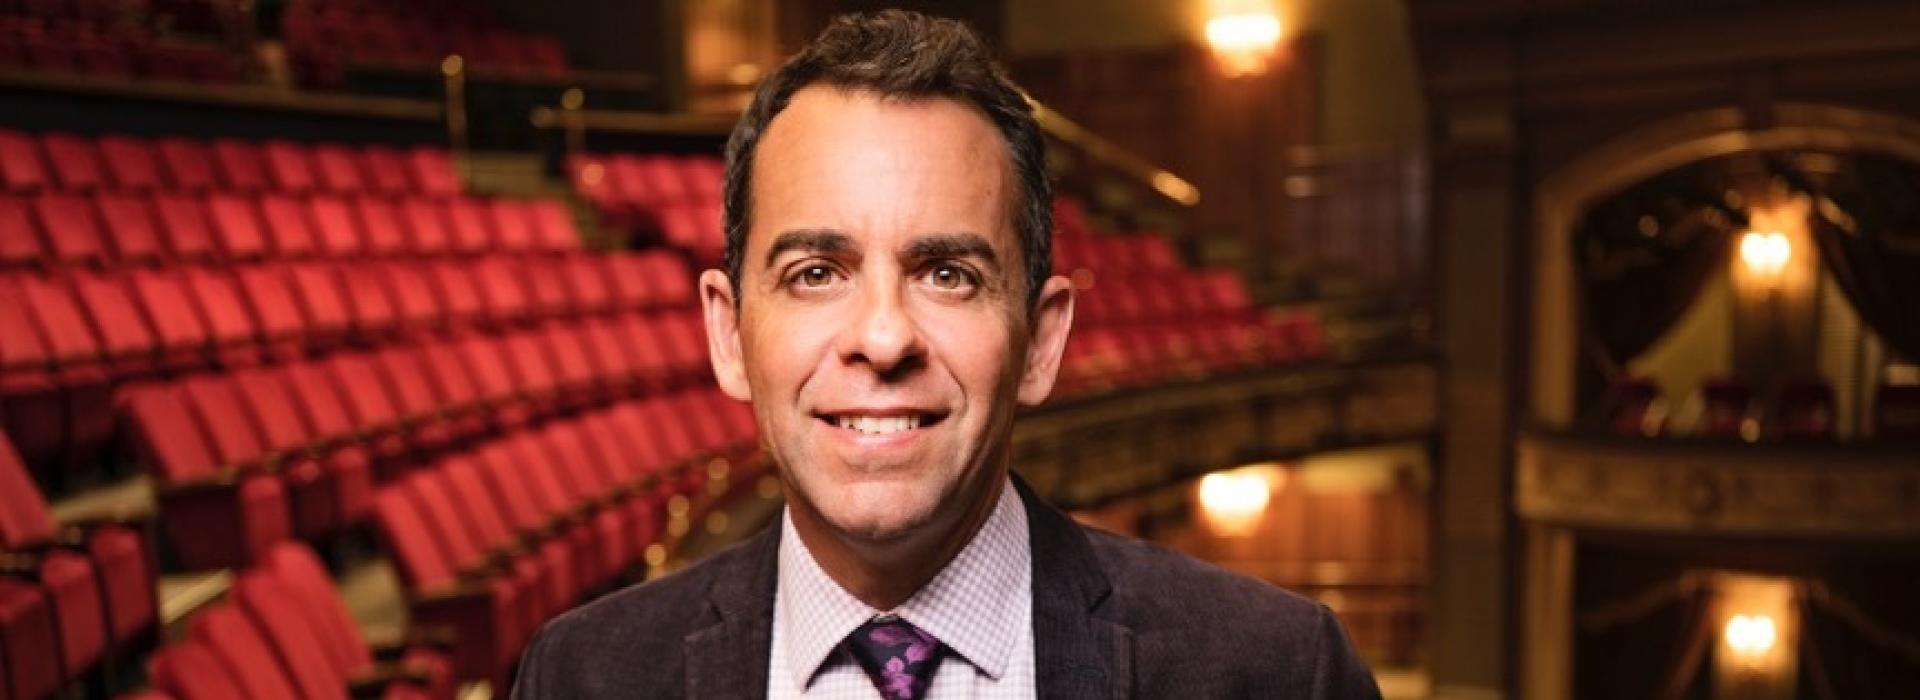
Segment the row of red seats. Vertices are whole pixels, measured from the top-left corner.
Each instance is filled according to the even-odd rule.
[[[568,176],[576,192],[611,217],[634,217],[666,205],[685,204],[720,204],[723,195],[724,163],[718,156],[700,155],[622,154],[584,154],[571,157],[567,164]]]
[[[725,165],[719,157],[702,155],[679,156],[663,154],[587,154],[574,156],[566,163],[567,175],[575,191],[593,206],[603,227],[653,237],[689,252],[698,260],[718,261],[724,247],[722,193]]]
[[[1257,310],[1237,273],[1226,269],[1192,270],[1177,267],[1151,271],[1140,271],[1123,275],[1081,277],[1075,312],[1076,325],[1080,327],[1122,326],[1131,324],[1182,321],[1242,320],[1254,316]]]
[[[1083,268],[1099,273],[1144,270],[1178,270],[1185,266],[1165,238],[1156,233],[1140,233],[1121,235],[1070,234],[1061,228],[1053,238],[1054,269],[1064,275]]]
[[[215,44],[157,39],[143,27],[114,22],[39,16],[0,15],[0,69],[28,69],[38,71],[126,79],[139,77],[190,82],[232,82],[240,73],[240,58]]]
[[[222,194],[150,194],[96,193],[89,195],[43,193],[26,198],[0,193],[0,265],[138,264],[318,257],[344,258],[573,251],[580,249],[580,237],[564,204],[554,200],[406,197],[397,200],[372,194],[349,197]]]
[[[146,190],[255,192],[414,195],[441,197],[459,194],[463,188],[446,149],[433,147],[352,146],[340,143],[305,144],[284,140],[257,142],[227,138],[206,141],[177,135],[154,139],[114,134],[95,138],[62,132],[30,133],[0,128],[0,188],[19,192],[40,191]]]
[[[312,262],[122,270],[108,273],[68,271],[52,275],[21,272],[0,275],[0,419],[35,465],[56,463],[63,454],[78,462],[98,461],[97,449],[113,436],[107,416],[115,384],[154,375],[217,366],[245,366],[266,359],[292,359],[352,343],[371,344],[395,337],[515,325],[547,319],[690,306],[695,299],[684,264],[668,253],[650,253],[522,259],[510,257],[347,264]]]
[[[147,9],[147,0],[0,0],[0,16],[12,16],[18,19],[33,19],[84,22],[101,26],[123,24],[144,14]]]
[[[158,649],[148,662],[148,680],[154,690],[136,697],[184,700],[232,700],[236,698],[330,700],[376,696],[389,700],[452,700],[457,690],[448,653],[430,643],[378,648],[370,645],[341,598],[321,560],[302,544],[288,542],[275,546],[260,563],[236,575],[226,601],[196,612],[187,620],[185,637]]]
[[[313,539],[354,524],[364,515],[370,488],[377,480],[398,476],[432,455],[496,431],[510,430],[535,418],[695,383],[706,377],[705,346],[697,314],[677,312],[561,322],[505,334],[391,345],[376,350],[336,353],[322,359],[198,376],[126,392],[127,432],[147,468],[159,479],[162,522],[182,565],[192,570],[250,562],[265,547],[292,534]]]
[[[648,547],[660,539],[671,500],[685,501],[728,480],[751,484],[753,467],[731,474],[729,464],[747,463],[756,446],[751,410],[710,388],[618,404],[507,435],[466,452],[450,455],[435,466],[382,489],[375,506],[376,526],[408,592],[414,623],[455,629],[457,675],[463,679],[492,679],[501,688],[523,645],[542,621],[569,608],[585,594],[605,587],[641,562]]]
[[[110,522],[63,526],[56,522],[47,504],[10,442],[0,435],[0,559],[7,562],[0,570],[0,698],[41,698],[101,667],[103,660],[120,660],[154,633],[156,618],[155,564],[139,525]]]
[[[1296,311],[1230,319],[1218,318],[1168,320],[1117,327],[1076,327],[1069,339],[1056,395],[1069,397],[1178,380],[1188,380],[1266,366],[1284,365],[1323,359],[1328,353],[1318,318],[1309,312]]]
[[[449,54],[461,54],[470,70],[545,76],[564,76],[570,68],[562,45],[552,37],[515,31],[496,20],[490,12],[464,7],[393,3],[294,2],[282,13],[282,32],[295,73],[306,85],[335,88],[344,84],[345,70],[355,67],[395,68],[431,71]]]
[[[1736,379],[1720,377],[1703,381],[1684,409],[1670,408],[1658,385],[1646,378],[1628,378],[1616,382],[1609,388],[1605,411],[1606,429],[1613,434],[1628,437],[1658,437],[1676,434],[1675,423],[1692,425],[1684,434],[1703,439],[1755,441],[1774,438],[1790,441],[1827,441],[1837,437],[1837,409],[1832,385],[1818,379],[1790,382],[1769,400],[1762,400],[1749,385]],[[1876,391],[1872,415],[1872,434],[1876,439],[1903,440],[1920,438],[1920,386],[1887,384]]]

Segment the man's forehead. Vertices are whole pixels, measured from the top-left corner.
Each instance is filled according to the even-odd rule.
[[[748,248],[763,248],[782,232],[799,229],[840,231],[858,242],[875,232],[886,232],[889,238],[972,232],[999,246],[1011,246],[1012,164],[1002,137],[981,111],[964,102],[946,97],[894,98],[865,90],[815,84],[796,92],[785,110],[773,119],[754,159],[749,196],[753,213]]]

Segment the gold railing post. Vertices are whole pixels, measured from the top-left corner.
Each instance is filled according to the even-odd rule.
[[[566,155],[571,159],[585,153],[586,123],[584,111],[585,92],[579,87],[568,88],[562,95],[560,102],[562,119],[561,123],[564,130]]]
[[[466,111],[464,59],[458,54],[450,54],[440,63],[443,76],[446,117],[449,144],[460,170],[463,180],[470,179],[468,115]]]

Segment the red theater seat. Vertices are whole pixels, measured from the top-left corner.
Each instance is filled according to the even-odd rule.
[[[352,205],[360,228],[367,253],[386,256],[397,255],[408,252],[408,241],[402,229],[397,211],[389,200],[373,196],[361,196],[352,198]]]
[[[310,223],[306,203],[299,199],[281,195],[265,195],[260,198],[258,203],[265,225],[265,235],[275,256],[284,259],[294,259],[313,255],[320,246],[313,227]]]
[[[40,135],[42,150],[60,188],[70,192],[82,192],[95,190],[106,184],[106,178],[99,154],[91,140],[73,134],[57,132],[47,132]]]
[[[190,640],[170,644],[156,652],[148,661],[148,680],[154,687],[179,700],[227,700],[252,697],[249,693],[250,689],[236,681],[226,663],[204,645]]]
[[[219,662],[220,667],[241,693],[235,697],[258,698],[301,698],[293,682],[281,668],[272,644],[256,623],[234,604],[222,603],[195,613],[188,623],[188,643],[206,648]]]
[[[0,193],[0,266],[16,266],[40,262],[47,253],[27,203],[12,194]]]
[[[437,197],[455,196],[461,192],[462,186],[449,153],[443,148],[420,147],[408,151],[405,155],[416,192]]]
[[[366,189],[363,182],[361,159],[350,149],[342,144],[327,143],[314,145],[310,151],[312,168],[317,182],[322,190],[340,194],[357,194]]]
[[[399,221],[403,224],[407,239],[407,248],[417,255],[428,256],[440,255],[449,251],[452,244],[444,206],[440,203],[425,198],[408,198],[401,201],[398,210]]]
[[[433,287],[439,305],[445,315],[447,324],[455,328],[464,328],[480,324],[487,320],[486,305],[467,263],[463,261],[443,260],[423,263],[424,271]]]
[[[214,238],[204,202],[197,197],[177,194],[162,194],[155,197],[154,202],[163,235],[173,256],[182,261],[197,261],[210,259],[215,251]]]
[[[1744,384],[1728,379],[1717,379],[1704,382],[1699,389],[1702,411],[1694,433],[1700,437],[1716,439],[1755,439],[1758,435],[1746,429],[1752,405],[1751,390]]]
[[[155,142],[155,150],[167,180],[175,190],[197,192],[210,190],[219,186],[220,178],[216,173],[215,158],[212,150],[204,142],[182,137],[162,137]]]
[[[114,258],[123,263],[142,264],[155,262],[163,255],[163,250],[155,212],[148,198],[131,194],[99,193],[92,199],[99,212],[104,236],[112,250]]]
[[[33,199],[33,210],[38,220],[40,230],[45,234],[45,244],[54,261],[62,263],[87,263],[101,260],[105,252],[104,238],[97,218],[87,199],[77,194],[41,193]]]
[[[399,322],[388,287],[379,269],[370,264],[344,263],[333,267],[343,298],[347,303],[351,328],[356,338],[363,342],[390,336],[396,331]]]
[[[220,185],[228,191],[253,193],[268,190],[270,182],[265,163],[265,157],[258,146],[253,143],[231,139],[218,139],[212,143],[211,150]]]
[[[358,429],[338,383],[324,365],[308,362],[296,362],[279,369],[281,387],[294,401],[313,444],[324,449],[321,455],[331,491],[330,508],[322,504],[320,512],[330,511],[334,526],[355,525],[365,516],[370,505],[374,480],[374,457]]]
[[[464,254],[483,254],[491,251],[496,237],[492,230],[493,224],[486,207],[481,201],[473,198],[455,196],[445,200],[444,211],[454,252]]]
[[[215,358],[223,366],[246,366],[259,361],[261,354],[260,335],[240,288],[231,270],[221,268],[187,267],[182,272],[190,312],[196,314],[205,330]]]
[[[301,308],[287,280],[284,267],[279,265],[248,265],[235,268],[234,275],[252,322],[266,348],[277,356],[285,358],[300,354],[304,351],[306,327]]]
[[[113,185],[123,190],[146,191],[160,188],[163,184],[161,176],[158,155],[153,145],[146,140],[124,135],[114,134],[101,137],[98,141],[98,147],[106,170]]]
[[[534,222],[524,203],[518,200],[506,199],[495,199],[487,207],[494,235],[492,250],[499,252],[523,252],[533,249],[535,241]]]
[[[406,159],[396,150],[382,146],[369,146],[360,151],[360,162],[366,176],[364,182],[366,189],[395,196],[413,193],[413,182],[408,170]]]
[[[6,189],[17,192],[29,192],[41,190],[49,186],[51,179],[38,145],[30,135],[9,129],[0,129],[0,182]]]
[[[0,513],[0,548],[15,553],[39,553],[44,567],[53,558],[84,557],[98,576],[97,584],[103,609],[107,639],[116,646],[127,644],[152,629],[156,619],[155,578],[153,562],[143,535],[136,526],[106,521],[81,524],[74,533],[62,533],[21,460],[8,441],[0,437]],[[66,541],[60,546],[78,549],[56,549],[56,541]],[[87,617],[82,610],[76,616]]]
[[[125,405],[130,435],[143,463],[159,480],[160,511],[165,529],[183,567],[192,570],[232,567],[246,564],[272,544],[290,535],[290,520],[283,485],[272,475],[234,472],[218,468],[215,450],[208,444],[183,397],[171,386],[152,386],[131,393]]]
[[[284,266],[284,272],[288,287],[298,304],[305,322],[305,336],[309,346],[334,346],[345,337],[354,318],[347,299],[343,296],[333,264],[327,263],[300,263]]]
[[[317,250],[321,255],[342,258],[356,256],[368,251],[350,206],[345,200],[331,196],[315,196],[308,202],[309,218],[315,237]]]
[[[369,678],[384,672],[376,658],[376,651],[399,652],[399,670],[426,678],[425,691],[432,698],[450,699],[455,691],[451,658],[439,651],[419,647],[394,650],[377,650],[369,644],[335,588],[324,565],[310,549],[298,543],[283,543],[270,551],[264,566],[284,584],[283,590],[304,615],[329,662],[340,676],[352,680]]]
[[[127,275],[141,314],[154,334],[154,341],[162,365],[172,369],[191,369],[205,366],[211,358],[208,353],[210,342],[208,332],[182,279],[175,270],[142,270],[134,270]]]
[[[519,588],[508,578],[477,573],[463,575],[446,557],[427,516],[402,483],[383,488],[375,500],[373,519],[385,550],[392,559],[411,600],[410,616],[415,626],[450,630],[457,641],[454,650],[455,676],[462,680],[493,679],[503,683],[506,669],[529,630],[525,630],[526,607],[534,602],[532,591]]]
[[[0,680],[6,687],[0,694],[13,698],[37,698],[51,696],[63,683],[59,654],[59,634],[52,609],[44,590],[29,581],[0,576]]]
[[[267,251],[266,237],[263,231],[261,213],[255,199],[249,196],[220,194],[210,196],[206,199],[212,231],[219,250],[228,260],[237,261],[256,259],[265,255]]]
[[[307,148],[297,143],[281,140],[273,140],[264,143],[259,147],[269,181],[281,192],[296,194],[310,192],[314,187],[315,177]]]
[[[581,240],[573,216],[562,201],[550,199],[535,199],[525,203],[526,212],[531,222],[534,236],[534,247],[539,250],[554,252],[566,252],[581,249]]]

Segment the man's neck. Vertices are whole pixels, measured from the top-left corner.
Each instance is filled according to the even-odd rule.
[[[793,529],[821,569],[850,595],[876,610],[889,611],[902,605],[943,570],[975,536],[1000,501],[1007,476],[1003,474],[991,482],[967,509],[945,520],[930,521],[917,532],[892,541],[875,543],[849,538],[825,524],[820,517],[801,504],[791,504]]]

